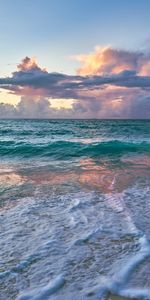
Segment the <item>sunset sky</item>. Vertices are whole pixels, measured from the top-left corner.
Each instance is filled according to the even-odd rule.
[[[124,1],[116,0],[0,0],[0,35],[1,39],[0,48],[0,118],[120,118],[150,118],[150,0],[128,0]]]

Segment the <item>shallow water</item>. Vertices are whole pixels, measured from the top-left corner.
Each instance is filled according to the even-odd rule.
[[[150,202],[150,121],[132,121],[64,120],[40,121],[32,120],[12,121],[0,121],[0,222],[1,226],[0,245],[0,299],[7,300],[18,299],[22,300],[73,299],[91,300],[102,299],[106,300],[145,299],[150,299],[150,246],[149,242],[150,226],[149,218]]]

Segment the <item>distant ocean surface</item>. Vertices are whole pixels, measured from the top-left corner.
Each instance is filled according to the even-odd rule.
[[[150,300],[150,121],[146,120],[0,120],[0,252],[0,300],[7,300],[102,300],[145,299]]]

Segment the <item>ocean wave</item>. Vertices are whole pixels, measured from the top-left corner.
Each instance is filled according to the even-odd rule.
[[[55,158],[60,159],[65,159],[73,157],[79,157],[84,156],[93,157],[97,157],[106,155],[111,156],[117,156],[122,154],[131,153],[150,153],[150,143],[146,142],[125,142],[117,140],[111,141],[86,144],[80,142],[62,141],[56,141],[48,143],[44,143],[40,144],[20,142],[10,141],[4,141],[0,142],[0,156],[11,156],[28,157],[26,158],[37,156],[43,156]]]

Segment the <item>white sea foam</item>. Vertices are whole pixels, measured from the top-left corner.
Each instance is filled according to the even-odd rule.
[[[18,297],[17,300],[45,300],[49,299],[50,296],[55,293],[65,284],[65,280],[63,276],[60,275],[45,286],[42,287],[28,293],[23,294]]]
[[[83,188],[82,193],[75,189],[69,193],[66,187],[57,191],[60,195],[55,192],[47,185],[38,185],[33,197],[22,198],[18,205],[13,207],[5,212],[5,220],[3,233],[1,234],[3,267],[4,272],[1,273],[2,284],[6,284],[7,288],[12,287],[19,293],[17,300],[66,300],[90,299],[94,300],[101,299],[105,299],[109,293],[130,298],[144,299],[148,299],[150,291],[138,280],[138,288],[135,289],[130,280],[135,271],[150,256],[150,246],[145,233],[145,229],[141,221],[139,228],[134,209],[136,204],[140,207],[139,203],[139,199],[148,205],[148,190],[144,188],[140,189],[138,187],[130,189],[126,192],[118,193],[111,192],[106,194],[88,191]],[[145,218],[145,213],[141,216],[138,211],[139,219]],[[48,285],[47,283],[49,278],[55,278]],[[55,274],[64,274],[66,271],[65,276],[58,276]],[[8,299],[11,299],[11,288]],[[130,205],[134,207],[130,211]],[[111,184],[116,184],[114,180]],[[142,200],[138,197],[143,196]]]
[[[94,293],[97,298],[95,299],[103,299],[103,297],[107,295],[105,294],[111,293],[119,296],[128,297],[132,299],[135,298],[143,300],[150,300],[150,289],[140,288],[135,288],[137,289],[132,288],[130,289],[126,287],[126,285],[129,281],[130,277],[137,267],[146,259],[150,257],[150,246],[148,241],[145,235],[143,235],[139,240],[141,247],[140,251],[135,255],[127,260],[129,261],[124,261],[123,265],[118,273],[111,277],[105,277],[100,280],[100,284],[98,284],[92,289],[87,291],[86,295],[90,295],[90,294]]]

